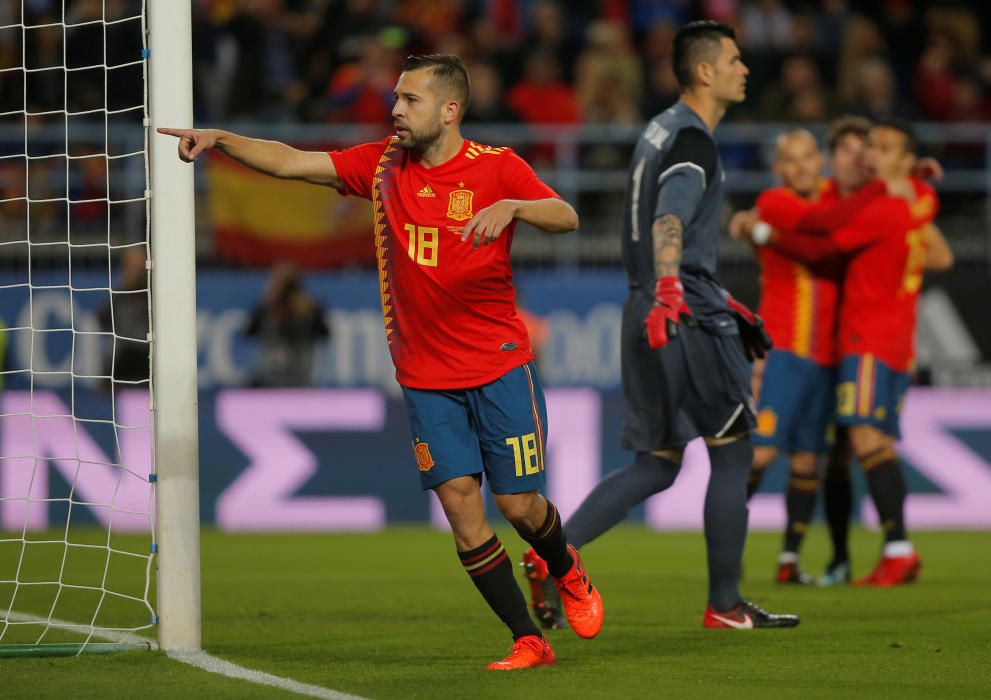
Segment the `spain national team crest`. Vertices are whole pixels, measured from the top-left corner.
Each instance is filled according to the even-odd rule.
[[[464,221],[472,218],[473,214],[472,208],[473,192],[466,189],[458,189],[450,193],[449,198],[449,205],[447,213],[448,217],[458,221]]]
[[[414,451],[418,467],[421,472],[429,471],[435,464],[429,449],[428,443],[420,442],[415,445]]]

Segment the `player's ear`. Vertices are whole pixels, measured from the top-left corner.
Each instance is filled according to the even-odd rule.
[[[712,84],[715,69],[714,65],[701,60],[695,67],[695,74],[697,82],[701,86],[708,86]]]
[[[442,118],[444,123],[447,124],[457,123],[460,119],[461,109],[461,104],[455,100],[448,100],[443,107]]]

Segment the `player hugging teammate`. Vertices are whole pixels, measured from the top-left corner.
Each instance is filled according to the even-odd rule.
[[[787,452],[791,468],[786,497],[787,522],[776,580],[783,583],[811,583],[813,579],[798,567],[799,546],[814,512],[819,481],[817,463],[828,454],[825,478],[826,511],[834,552],[820,585],[849,582],[848,524],[852,508],[849,467],[851,451],[863,468],[886,537],[880,563],[870,575],[855,582],[862,585],[894,585],[912,581],[917,577],[921,562],[906,534],[904,511],[906,485],[893,445],[899,436],[898,420],[913,363],[916,307],[924,269],[943,270],[952,266],[952,254],[933,222],[939,203],[931,187],[911,175],[934,168],[918,166],[918,144],[910,126],[896,121],[872,124],[859,117],[843,117],[834,124],[829,137],[833,178],[821,179],[822,160],[814,136],[802,129],[786,131],[777,139],[774,169],[783,184],[760,194],[754,211],[737,213],[730,230],[754,242],[761,265],[761,313],[776,344],[764,367],[755,371],[755,391],[759,397],[755,458],[747,491],[752,495],[779,450]]]

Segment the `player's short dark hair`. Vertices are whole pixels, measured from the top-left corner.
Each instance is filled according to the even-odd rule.
[[[913,155],[918,156],[920,152],[920,144],[915,130],[912,124],[906,120],[892,117],[879,120],[874,124],[874,128],[886,128],[898,131],[903,134],[905,151]]]
[[[451,54],[428,54],[426,55],[411,55],[407,57],[402,67],[403,71],[411,71],[429,68],[433,70],[433,77],[441,86],[461,104],[461,112],[462,118],[469,105],[471,96],[469,75],[466,66],[459,56]]]
[[[672,61],[674,73],[680,87],[684,91],[694,83],[694,67],[701,62],[714,62],[718,56],[722,38],[728,38],[735,41],[735,31],[727,24],[711,20],[690,22],[679,29],[674,40]]]
[[[841,140],[848,135],[854,135],[866,140],[873,123],[865,117],[847,114],[839,117],[832,122],[829,128],[827,136],[827,142],[830,152],[834,151]]]

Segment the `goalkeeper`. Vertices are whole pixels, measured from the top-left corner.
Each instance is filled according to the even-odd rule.
[[[753,453],[750,436],[755,420],[748,359],[762,357],[771,345],[758,318],[724,292],[715,275],[723,198],[723,172],[712,133],[730,105],[744,100],[747,73],[730,27],[716,22],[697,22],[684,26],[676,36],[673,53],[674,70],[681,88],[681,101],[651,120],[638,141],[632,159],[622,234],[623,258],[630,288],[622,320],[622,382],[628,410],[622,446],[637,452],[633,463],[602,480],[565,525],[571,543],[578,547],[598,537],[624,518],[632,507],[672,485],[680,469],[685,446],[695,438],[704,437],[712,464],[704,510],[704,526],[708,552],[709,590],[703,625],[710,628],[794,627],[799,621],[795,615],[773,615],[742,599],[738,586],[747,525],[746,485]],[[538,615],[547,627],[559,623],[544,591],[542,565],[533,550],[524,558]]]

